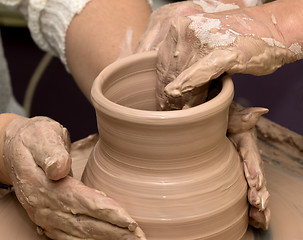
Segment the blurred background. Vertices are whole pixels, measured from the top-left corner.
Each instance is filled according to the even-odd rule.
[[[32,40],[23,17],[18,13],[0,5],[0,27],[5,55],[7,60],[9,70],[14,94],[17,101],[24,106],[28,116],[47,116],[57,121],[67,128],[70,132],[72,141],[78,140],[91,134],[97,132],[94,108],[84,96],[75,83],[72,78],[58,58],[53,57],[39,49]]]
[[[26,111],[30,117],[41,115],[50,117],[59,122],[70,130],[72,142],[84,137],[97,131],[94,109],[75,84],[71,76],[65,69],[59,59],[52,57],[39,49],[32,40],[29,32],[23,19],[19,14],[8,9],[0,5],[0,26],[4,49],[8,64],[12,83],[13,91],[18,102],[25,107]],[[287,65],[270,75],[258,77],[240,74],[233,75],[235,87],[235,100],[245,106],[256,106],[269,108],[270,112],[264,116],[302,135],[303,135],[303,61],[299,61]]]

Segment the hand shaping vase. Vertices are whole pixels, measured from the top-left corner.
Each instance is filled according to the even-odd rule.
[[[232,240],[240,239],[247,230],[248,220],[247,185],[243,173],[242,165],[237,152],[226,136],[229,109],[233,96],[233,82],[228,76],[221,78],[221,89],[217,95],[203,104],[186,110],[166,111],[156,111],[155,93],[157,78],[156,69],[156,52],[150,52],[131,56],[116,62],[105,69],[95,80],[92,90],[92,101],[96,110],[100,138],[93,151],[87,165],[82,178],[87,185],[105,192],[109,196],[118,201],[139,224],[149,240],[169,240],[217,239]]]

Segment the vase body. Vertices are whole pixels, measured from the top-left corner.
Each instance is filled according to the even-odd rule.
[[[139,224],[149,240],[229,239],[233,240],[240,239],[246,231],[248,222],[247,185],[244,178],[242,166],[237,152],[226,136],[229,106],[233,97],[233,84],[230,78],[226,77],[221,80],[222,89],[215,97],[200,105],[186,110],[168,111],[155,111],[156,107],[155,93],[157,78],[155,69],[156,59],[156,53],[151,52],[132,56],[114,63],[103,71],[95,81],[92,90],[92,100],[96,111],[100,138],[91,155],[81,180],[87,185],[105,192],[110,197],[118,201]]]

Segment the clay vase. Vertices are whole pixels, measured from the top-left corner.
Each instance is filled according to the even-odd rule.
[[[82,179],[87,185],[105,192],[109,196],[118,201],[139,224],[149,240],[229,239],[233,240],[240,239],[247,230],[248,220],[247,184],[244,178],[242,166],[237,152],[226,136],[229,109],[233,96],[233,84],[230,78],[226,77],[221,80],[222,88],[214,98],[198,106],[186,110],[168,111],[156,111],[155,91],[157,79],[155,68],[156,64],[156,52],[151,52],[131,56],[116,62],[108,67],[98,76],[93,85],[91,97],[96,111],[100,138],[93,151],[84,172]]]

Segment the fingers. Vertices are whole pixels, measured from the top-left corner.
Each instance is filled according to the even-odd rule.
[[[63,178],[69,174],[71,167],[72,160],[69,154],[70,148],[70,141],[68,131],[64,128],[58,123],[48,118],[42,117],[38,117],[29,120],[31,121],[26,125],[21,134],[21,138],[23,143],[31,153],[36,163],[43,169],[49,179],[56,180]]]
[[[203,12],[203,7],[200,5],[190,1],[186,1],[178,3],[167,4],[159,8],[151,14],[149,24],[136,49],[136,52],[141,52],[153,50],[157,50],[159,48],[159,44],[164,40],[168,32],[172,21],[176,18],[182,16],[186,16]]]
[[[188,33],[187,27],[190,23],[190,19],[186,17],[180,17],[173,19],[169,32],[165,40],[161,44],[158,54],[157,69],[157,73],[159,78],[156,91],[159,108],[163,110],[169,110],[180,109],[196,105],[202,102],[205,98],[205,92],[209,89],[205,85],[195,91],[177,97],[173,97],[169,94],[165,93],[165,87],[177,78],[177,76],[190,66],[194,64],[198,61],[199,57],[196,51],[198,49],[192,49],[191,44],[196,40],[195,46],[198,46],[198,40],[194,39],[188,44],[186,40]]]
[[[131,232],[126,228],[121,228],[108,223],[107,222],[99,221],[93,218],[87,216],[62,212],[58,211],[54,211],[46,208],[47,209],[41,209],[37,214],[42,221],[39,223],[41,227],[45,229],[45,234],[55,239],[93,239],[98,240],[100,239],[105,240],[128,239],[146,239],[142,236],[140,231],[136,232]],[[62,238],[64,236],[67,238]]]
[[[117,202],[112,199],[105,196],[102,196],[100,192],[93,189],[89,188],[84,185],[78,185],[77,189],[74,193],[74,197],[78,200],[81,205],[82,209],[79,209],[79,213],[91,216],[118,226],[121,227],[127,228],[131,231],[133,231],[137,228],[137,224],[128,214]]]
[[[256,146],[252,143],[254,145],[246,145],[245,147],[249,149],[243,151],[243,147],[241,147],[240,152],[240,154],[243,160],[244,165],[244,171],[248,184],[251,188],[255,188],[259,190],[263,187],[264,183],[265,183],[264,178],[262,166],[262,161],[260,155]]]
[[[70,147],[67,131],[57,123],[47,118],[34,118],[21,124],[21,126],[18,131],[11,131],[15,133],[6,139],[4,152],[11,178],[13,182],[16,194],[20,202],[27,212],[32,221],[44,228],[53,224],[53,229],[61,230],[56,233],[59,237],[68,232],[71,236],[76,233],[78,237],[89,238],[91,233],[97,236],[93,239],[140,239],[144,239],[144,234],[139,236],[139,231],[137,227],[137,223],[114,201],[101,192],[87,187],[79,181],[71,177],[66,175],[70,168],[68,151]],[[58,181],[51,181],[44,172],[53,179],[57,180],[59,175],[59,177],[66,176],[62,179]],[[111,231],[117,235],[111,238]],[[91,226],[95,227],[91,231]],[[104,235],[104,232],[110,235]],[[81,236],[86,233],[85,237]]]
[[[246,132],[235,134],[229,134],[229,138],[233,141],[236,146],[243,161],[244,173],[249,186],[258,190],[259,190],[264,186],[265,182],[262,165],[262,161],[256,142],[257,141],[254,132],[254,128]]]
[[[46,230],[45,229],[44,234],[51,239],[56,240],[83,240],[83,238],[80,238],[72,236],[62,231],[55,229],[49,229],[51,230]],[[85,240],[93,240],[95,239],[89,238],[85,238]]]
[[[248,192],[248,199],[251,205],[258,209],[260,211],[265,211],[265,210],[267,207],[269,200],[270,195],[265,186],[264,186],[259,190],[258,190],[255,188],[250,188]]]
[[[227,49],[222,50],[218,49],[213,51],[185,70],[173,81],[166,86],[165,89],[166,94],[175,97],[179,97],[186,93],[207,83],[211,80],[216,78],[225,72],[227,72],[231,67],[237,63],[238,59],[237,60],[238,51],[231,50]]]
[[[232,134],[236,133],[240,133],[252,129],[256,124],[262,115],[267,113],[269,110],[266,108],[252,107],[254,108],[244,108],[240,106],[233,103],[230,108],[229,113],[228,132]]]
[[[28,213],[31,219],[36,223],[41,220],[35,217],[35,212],[42,208],[46,208],[67,213],[78,214],[94,218],[99,221],[109,222],[120,227],[127,228],[131,231],[135,231],[137,227],[137,223],[127,214],[125,210],[120,207],[115,201],[107,197],[101,192],[87,187],[81,182],[69,176],[59,181],[50,181],[45,175],[42,169],[35,164],[31,154],[28,150],[26,150],[21,141],[17,141],[17,143],[10,145],[11,149],[7,149],[9,154],[15,154],[17,150],[17,156],[9,156],[10,158],[14,158],[15,161],[11,162],[10,168],[14,170],[11,174],[17,196],[19,200]],[[18,154],[18,152],[22,152],[22,154]]]
[[[105,196],[102,192],[86,187],[79,181],[68,176],[61,180],[55,182],[47,179],[42,170],[38,167],[38,179],[45,178],[45,180],[37,183],[34,180],[30,183],[26,181],[21,184],[16,184],[16,194],[19,200],[28,213],[33,222],[45,229],[51,228],[58,229],[64,233],[58,233],[62,234],[66,233],[73,236],[85,239],[92,237],[95,239],[124,239],[120,236],[124,236],[127,239],[145,239],[143,232],[137,227],[137,223],[113,200]]]
[[[91,217],[101,221],[108,222],[123,228],[127,228],[131,231],[135,231],[137,224],[118,203],[110,198],[106,197],[104,193],[88,187],[81,182],[69,176],[57,182],[50,181],[46,182],[45,191],[39,193],[42,199],[45,198],[44,207],[70,213],[83,215]]]
[[[270,196],[268,191],[267,191],[265,178],[264,177],[262,165],[262,161],[256,142],[257,141],[254,129],[250,129],[246,131],[242,132],[243,126],[239,126],[238,128],[235,128],[236,132],[241,129],[240,133],[235,133],[229,134],[229,137],[235,145],[238,150],[242,160],[243,160],[243,164],[245,176],[249,187],[248,194],[248,200],[251,206],[250,217],[250,221],[252,226],[259,228],[267,229],[269,221],[270,216],[270,212],[268,208],[267,208]],[[241,108],[241,112],[246,114],[237,114],[230,118],[234,121],[238,118],[242,119],[251,109],[248,109],[246,112]],[[253,118],[249,118],[250,120]],[[243,124],[249,126],[249,125]]]
[[[26,210],[33,222],[44,228],[52,226],[53,229],[57,228],[68,234],[74,234],[78,237],[88,238],[93,234],[99,237],[94,239],[123,239],[116,236],[131,236],[124,239],[144,239],[137,227],[137,223],[113,200],[105,196],[102,192],[86,187],[79,181],[68,176],[62,180],[54,181],[48,180],[40,167],[35,167],[27,169],[14,178],[14,183],[16,194],[20,202]],[[114,238],[108,238],[105,234],[111,234],[112,231],[116,234]],[[22,178],[22,184],[17,180]],[[92,231],[91,228],[92,227],[97,230]],[[142,237],[133,238],[138,235]],[[90,235],[82,236],[87,233]]]
[[[145,235],[143,234],[141,234],[142,230],[140,230],[141,232],[137,231],[139,232],[135,234],[124,234],[124,236],[113,237],[110,235],[117,235],[115,231],[117,229],[113,229],[109,236],[108,237],[92,238],[88,237],[82,238],[76,237],[57,229],[52,229],[48,230],[45,230],[43,233],[48,237],[54,240],[99,240],[115,240],[119,239],[128,240],[146,240]]]
[[[256,228],[260,228],[264,230],[267,230],[268,228],[271,214],[269,208],[265,209],[265,211],[261,211],[258,209],[254,207],[251,207],[249,213],[249,225],[250,225]]]

